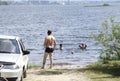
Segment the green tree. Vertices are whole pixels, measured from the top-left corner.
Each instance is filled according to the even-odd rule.
[[[94,39],[98,42],[94,43],[98,45],[99,44],[101,44],[103,46],[102,50],[100,52],[100,59],[101,59],[105,62],[109,60],[120,60],[120,24],[119,23],[115,23],[114,19],[113,18],[112,16],[109,20],[105,20],[102,24],[103,30],[100,30],[98,34],[98,35],[92,33],[91,35],[93,38]]]

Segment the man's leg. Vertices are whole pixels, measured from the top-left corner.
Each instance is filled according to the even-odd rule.
[[[50,62],[50,68],[52,68],[53,64],[53,60],[52,53],[49,54]]]
[[[46,62],[46,59],[48,55],[49,54],[45,52],[44,55],[43,60],[43,64],[42,68],[43,70]]]

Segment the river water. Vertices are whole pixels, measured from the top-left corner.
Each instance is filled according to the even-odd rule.
[[[57,43],[57,48],[59,48],[59,44],[62,43],[64,48],[62,51],[58,49],[54,51],[53,57],[54,61],[54,64],[58,64],[65,65],[63,64],[78,65],[86,65],[98,61],[99,51],[102,47],[94,45],[95,41],[89,37],[90,33],[92,32],[97,34],[99,30],[102,30],[101,23],[106,19],[110,18],[110,16],[113,16],[118,23],[120,20],[120,12],[119,5],[115,5],[104,7],[87,7],[79,5],[10,5],[8,6],[0,6],[0,34],[9,35],[13,35],[21,37],[25,45],[26,49],[30,50],[31,54],[29,56],[29,63],[32,64],[42,65],[42,61],[43,57],[44,49],[43,45],[44,39],[47,34],[47,30],[50,29],[53,31],[53,35],[56,37]],[[81,50],[78,45],[82,43],[86,43],[87,45],[87,49],[85,50]],[[46,63],[49,64],[49,58]],[[71,51],[75,53],[71,54]]]

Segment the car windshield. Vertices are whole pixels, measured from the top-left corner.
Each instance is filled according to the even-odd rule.
[[[14,53],[20,53],[19,47],[17,41],[14,39],[0,39],[0,53],[11,53],[9,54]]]

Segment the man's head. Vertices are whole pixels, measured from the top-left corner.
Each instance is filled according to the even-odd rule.
[[[48,30],[47,34],[50,35],[52,34],[52,31],[50,30]]]

